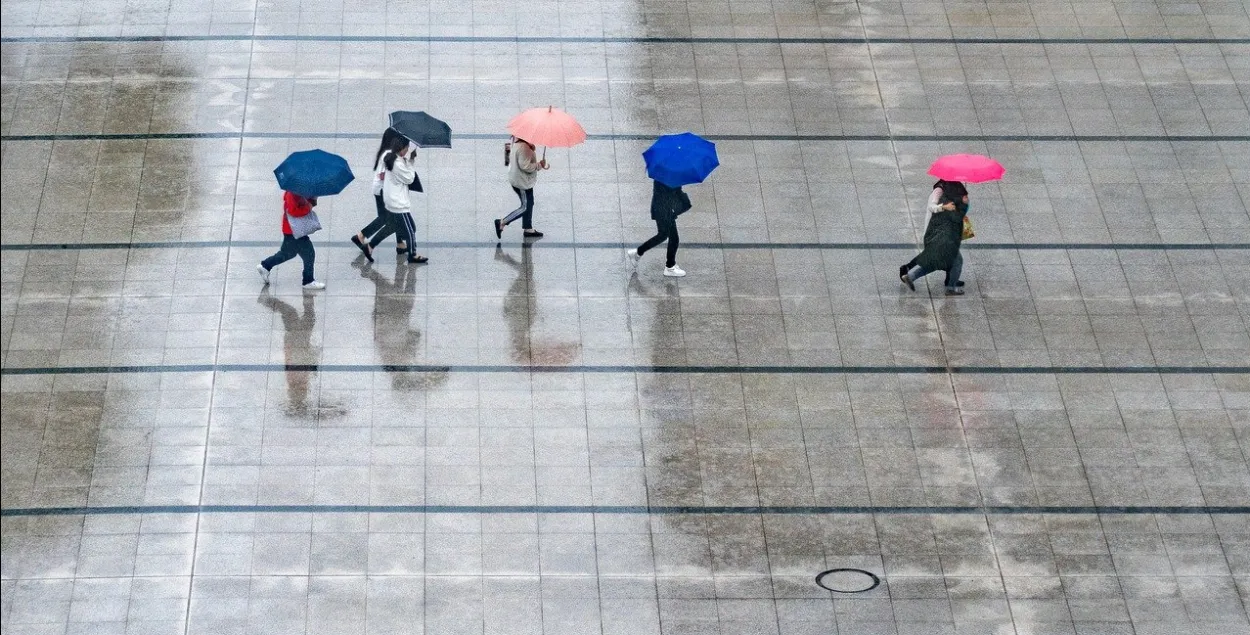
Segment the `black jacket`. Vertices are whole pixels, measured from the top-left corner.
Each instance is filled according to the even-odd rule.
[[[949,270],[959,252],[963,233],[963,222],[968,207],[960,204],[955,211],[943,211],[932,215],[925,232],[923,249],[916,259],[917,264],[929,270]]]
[[[673,188],[663,184],[658,181],[654,181],[653,196],[651,203],[651,219],[658,221],[673,220],[679,215],[689,210],[692,206],[688,195],[679,188]]]

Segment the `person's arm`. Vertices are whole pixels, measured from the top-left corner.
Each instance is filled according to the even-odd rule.
[[[527,144],[519,144],[519,148],[516,152],[516,158],[519,169],[524,172],[532,174],[543,168],[537,159],[535,151]]]
[[[396,157],[391,170],[392,176],[401,184],[406,186],[414,181],[416,174],[412,154],[407,157]]]
[[[932,215],[946,210],[941,203],[943,192],[940,188],[935,188],[932,192],[927,202],[926,210],[929,215]]]
[[[290,217],[302,217],[307,215],[313,208],[307,201],[296,195],[288,193],[284,201],[284,210]]]

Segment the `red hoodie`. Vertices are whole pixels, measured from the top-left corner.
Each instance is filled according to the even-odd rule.
[[[282,230],[285,235],[291,235],[292,231],[287,216],[300,217],[307,215],[312,209],[310,201],[304,197],[290,192],[284,192],[284,211],[282,223]]]

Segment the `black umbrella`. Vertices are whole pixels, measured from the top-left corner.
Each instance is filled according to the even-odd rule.
[[[451,130],[448,124],[424,112],[402,111],[391,112],[388,125],[421,148],[451,148]]]

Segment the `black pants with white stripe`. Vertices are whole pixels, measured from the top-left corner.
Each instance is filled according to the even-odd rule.
[[[532,217],[534,205],[534,193],[532,188],[522,190],[514,186],[512,188],[520,200],[520,205],[506,216],[501,223],[506,226],[518,219],[520,217],[522,221],[522,226],[524,230],[533,230]]]
[[[410,213],[406,212],[397,213],[388,211],[387,216],[390,227],[394,232],[397,238],[397,241],[406,245],[408,259],[415,258],[415,224]]]

